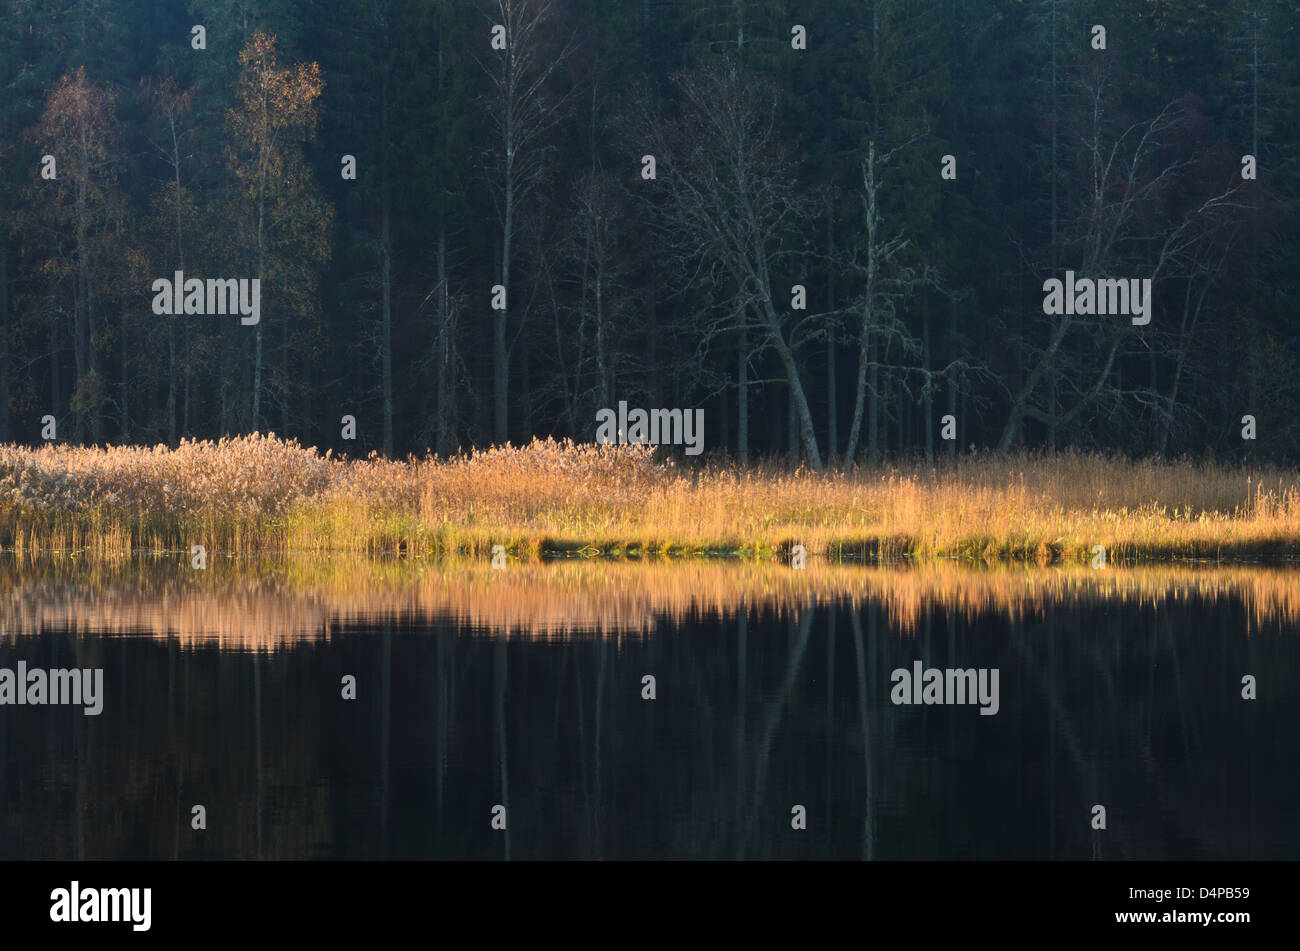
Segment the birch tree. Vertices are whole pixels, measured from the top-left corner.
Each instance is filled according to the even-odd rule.
[[[227,163],[234,180],[229,212],[235,223],[243,260],[262,284],[263,317],[254,327],[254,347],[248,420],[252,429],[260,428],[263,417],[263,396],[266,386],[264,339],[268,318],[280,332],[283,361],[281,387],[288,387],[287,346],[291,319],[309,316],[315,305],[315,270],[328,256],[332,209],[320,196],[302,154],[302,144],[314,136],[318,102],[324,84],[316,62],[281,67],[274,37],[258,32],[240,54],[241,67],[237,105],[227,113]]]
[[[167,168],[169,177],[154,199],[154,224],[157,231],[166,234],[166,251],[156,260],[174,262],[174,267],[161,267],[160,273],[171,273],[176,270],[184,271],[186,264],[185,252],[188,235],[197,217],[195,203],[182,177],[183,145],[192,130],[186,120],[192,108],[193,90],[181,87],[170,75],[157,82],[142,80],[142,91],[154,123],[149,140]],[[169,444],[175,445],[177,437],[178,381],[178,346],[177,319],[174,315],[167,320],[167,359],[166,437]]]
[[[1187,148],[1197,117],[1186,100],[1170,102],[1148,119],[1127,118],[1114,100],[1112,68],[1108,60],[1076,76],[1082,113],[1074,118],[1081,131],[1062,147],[1071,149],[1075,199],[1062,207],[1061,259],[1082,278],[1151,278],[1153,287],[1173,276],[1171,270],[1190,247],[1209,238],[1216,230],[1214,213],[1232,200],[1237,186],[1230,185],[1185,204],[1177,215],[1166,214],[1170,195],[1193,185],[1187,172],[1197,159]],[[1019,341],[1028,359],[1028,370],[1015,386],[1007,386],[1011,404],[996,448],[1004,453],[1012,449],[1026,417],[1056,428],[1068,426],[1106,394],[1116,395],[1111,376],[1130,345],[1140,346],[1143,329],[1116,315],[1042,315],[1038,297],[1027,303],[1046,324],[1046,340],[1040,345]],[[1050,378],[1058,387],[1049,402],[1043,397]],[[1177,140],[1181,148],[1169,148]]]
[[[505,306],[493,311],[492,356],[493,378],[493,438],[498,444],[508,440],[509,366],[507,335],[510,314],[514,244],[521,210],[543,177],[546,135],[561,118],[569,94],[552,92],[552,77],[573,49],[570,43],[556,44],[553,35],[557,13],[553,0],[489,0],[486,11],[489,22],[505,48],[493,49],[479,59],[490,86],[486,109],[495,140],[490,165],[492,191],[501,228],[499,282],[505,289]]]
[[[856,459],[868,395],[873,403],[878,399],[880,361],[878,355],[883,341],[895,342],[903,353],[917,353],[918,343],[898,317],[896,304],[922,281],[925,273],[906,264],[903,255],[910,242],[900,231],[887,232],[882,217],[882,194],[885,184],[885,171],[898,150],[878,153],[875,142],[871,141],[861,168],[862,179],[863,233],[857,253],[850,263],[860,276],[862,288],[856,303],[858,322],[858,349],[853,414],[844,460],[850,468]],[[877,413],[874,405],[870,411],[868,448],[873,464],[878,458]]]

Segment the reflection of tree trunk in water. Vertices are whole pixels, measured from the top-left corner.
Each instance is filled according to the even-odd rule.
[[[1057,663],[1055,656],[1055,625],[1049,614],[1048,677],[1030,662],[1018,635],[1023,632],[1016,630],[1011,640],[1025,669],[1034,669],[1044,686],[1049,704],[1049,755],[1054,758],[1049,764],[1049,782],[1054,783],[1054,765],[1056,730],[1060,730],[1072,763],[1081,778],[1091,773],[1093,798],[1086,804],[1090,811],[1092,804],[1107,805],[1108,822],[1114,812],[1109,805],[1097,798],[1099,789],[1095,769],[1085,769],[1084,758],[1070,712],[1062,705],[1049,678],[1054,682]],[[1214,852],[1215,843],[1205,835],[1198,817],[1187,813],[1157,767],[1150,745],[1149,726],[1121,713],[1121,721],[1137,747],[1150,784],[1166,817],[1176,822],[1181,833],[1195,840],[1209,852]],[[1086,657],[1102,675],[1098,680],[1106,685],[1109,704],[1112,710],[1122,702],[1115,691],[1113,673],[1095,648],[1087,652]],[[1055,857],[1056,814],[1053,808],[1050,813],[1049,844]],[[1149,696],[1154,700],[1154,637],[1152,651],[1153,670],[1149,685]]]
[[[511,859],[511,827],[513,819],[510,813],[509,791],[507,760],[507,738],[505,718],[505,698],[508,674],[506,643],[503,639],[498,639],[494,649],[495,721],[498,756],[501,803],[505,807],[506,825],[503,834],[505,839],[504,848],[504,857],[507,862]]]
[[[1181,784],[1172,791],[1159,770],[1151,748],[1149,727],[1143,735],[1126,719],[1133,737],[1140,749],[1142,761],[1147,773],[1148,780],[1154,788],[1160,804],[1167,816],[1178,821],[1181,829],[1189,838],[1194,838],[1209,853],[1214,853],[1218,843],[1210,836],[1206,835],[1200,818],[1195,812],[1189,813],[1183,804],[1182,796],[1187,784]],[[1184,720],[1184,734],[1185,754],[1190,770],[1190,752],[1187,746],[1187,730],[1179,686],[1180,713]],[[1155,646],[1153,642],[1151,690],[1149,701],[1154,706],[1154,688]],[[1172,639],[1172,628],[1168,628],[1170,635]],[[1177,657],[1174,665],[1177,672]]]
[[[1167,639],[1172,659],[1183,742],[1185,759],[1185,763],[1189,771],[1189,779],[1191,772],[1191,759],[1190,740],[1186,710],[1184,701],[1181,671],[1176,643],[1172,629],[1172,621],[1166,613],[1162,618],[1161,628]]]
[[[862,626],[857,611],[853,610],[850,614],[853,630],[861,733],[863,741],[865,787],[867,804],[863,824],[862,857],[864,861],[874,860],[874,825],[875,807],[872,762],[872,746],[866,694],[866,676]],[[869,605],[868,610],[874,611]],[[873,630],[873,644],[875,639]]]
[[[186,781],[188,761],[188,756],[190,748],[189,711],[188,702],[183,709],[182,722],[182,751],[179,755],[180,766],[177,785],[178,811],[182,809],[181,803],[186,791]],[[194,651],[187,651],[183,653],[184,663],[184,680],[182,695],[186,697],[192,696],[191,687],[191,662],[194,655]],[[181,822],[178,818],[178,829]]]
[[[567,645],[567,651],[573,655],[573,661],[578,731],[579,770],[584,808],[584,824],[586,828],[585,857],[590,858],[592,800],[591,799],[590,782],[586,743],[583,679],[580,669],[580,662],[577,653],[579,646],[572,638]],[[557,693],[557,709],[560,698],[563,694],[563,676],[556,680],[562,687]],[[557,729],[556,738],[558,747],[560,738]]]
[[[947,650],[948,665],[955,667],[963,666],[956,662],[957,653],[955,616],[951,607],[946,612]],[[957,756],[957,705],[948,703],[948,752],[950,756]],[[1017,766],[1018,772],[1023,764],[1023,756],[1017,756]],[[1023,781],[1022,776],[1018,775],[1018,788],[1023,789]]]
[[[560,648],[560,666],[555,677],[555,682],[560,685],[561,689],[557,690],[553,712],[552,731],[557,740],[560,734],[560,717],[564,693],[562,686],[565,680],[572,656],[574,640],[570,640]]]
[[[922,658],[928,666],[933,665],[933,656],[931,648],[931,629],[932,615],[930,606],[923,604],[920,610],[921,640],[922,646]],[[928,748],[929,717],[920,717],[920,724],[921,740],[923,748]]]
[[[8,740],[10,717],[0,718],[0,810],[7,811],[7,789],[6,780],[7,774],[6,767],[8,751]],[[0,648],[0,667],[9,668],[7,650]],[[0,394],[1,399],[4,394]]]
[[[744,773],[745,747],[746,689],[747,650],[747,602],[742,596],[737,611],[737,626],[738,644],[737,648],[738,698],[734,747],[736,758],[734,776],[733,823],[732,828],[738,831],[741,826],[742,818],[741,803],[744,787],[743,777]]]
[[[798,624],[798,635],[786,667],[786,675],[772,702],[756,758],[754,786],[749,808],[745,817],[746,830],[737,855],[738,860],[742,858],[752,836],[754,820],[759,808],[767,776],[771,745],[782,714],[789,700],[810,637],[814,612],[814,602],[810,601],[804,605]]]
[[[1048,689],[1051,702],[1048,725],[1049,756],[1048,763],[1049,768],[1048,843],[1048,860],[1054,860],[1056,856],[1056,831],[1058,822],[1056,788],[1056,764],[1057,706],[1055,693],[1056,669],[1056,635],[1055,614],[1049,609],[1046,617],[1048,660]],[[1013,624],[1013,629],[1017,635],[1020,631]]]
[[[835,675],[835,653],[837,602],[832,601],[828,609],[827,642],[826,711],[826,723],[825,734],[827,738],[835,737],[833,708]],[[828,848],[832,842],[831,807],[832,793],[832,742],[826,742],[823,814],[825,821],[826,832],[825,841]]]
[[[177,741],[177,735],[175,709],[175,661],[178,645],[176,641],[168,640],[168,721],[171,738],[171,750],[177,758],[178,772],[175,794],[175,814],[173,860],[179,860],[181,827],[181,808],[183,764],[183,752]]]
[[[435,698],[437,728],[436,726],[435,745],[436,803],[439,816],[438,830],[441,834],[441,823],[444,798],[445,766],[447,742],[447,716],[448,690],[445,666],[445,649],[448,639],[443,632],[436,632],[436,646],[437,692]]]
[[[609,638],[601,638],[599,650],[599,663],[596,690],[594,752],[595,765],[594,794],[595,806],[593,814],[594,832],[594,846],[597,855],[603,855],[605,846],[603,838],[604,820],[601,744],[603,720],[603,697],[606,678],[606,666],[608,658]]]
[[[262,700],[260,660],[260,654],[255,652],[253,660],[255,703],[255,762],[256,784],[256,854],[259,859],[263,858],[262,852],[263,830],[262,748]]]
[[[1256,824],[1258,813],[1256,806],[1256,790],[1258,786],[1257,755],[1257,732],[1253,730],[1245,730],[1245,741],[1249,751],[1249,779],[1250,797],[1248,814],[1249,818],[1249,856],[1253,858],[1258,855]]]
[[[737,433],[737,456],[742,463],[748,460],[748,392],[747,365],[749,357],[747,326],[744,322],[746,316],[742,313],[739,318],[741,322],[740,337],[740,346],[737,370]]]
[[[1155,703],[1155,663],[1158,647],[1158,633],[1153,624],[1151,631],[1148,685],[1147,710],[1142,738],[1144,745],[1149,749],[1151,744],[1152,724],[1154,714],[1153,710]]]
[[[74,719],[73,733],[74,737],[75,802],[76,814],[76,833],[75,856],[77,860],[85,860],[85,816],[86,806],[87,764],[91,757],[90,727],[89,718],[78,715]],[[56,642],[54,657],[54,665],[59,663],[58,646]],[[93,658],[87,666],[95,667]],[[121,696],[131,696],[124,691]],[[79,667],[82,662],[78,659]],[[123,672],[126,665],[122,665]]]
[[[8,751],[9,717],[0,718],[0,809],[7,811],[7,774],[6,767]],[[7,660],[3,651],[0,651],[0,666],[8,667]]]
[[[1055,790],[1056,738],[1058,731],[1074,768],[1081,781],[1087,781],[1090,799],[1085,804],[1087,821],[1091,824],[1091,809],[1094,804],[1108,805],[1100,802],[1095,761],[1089,759],[1079,739],[1073,718],[1061,701],[1057,691],[1056,662],[1056,628],[1053,615],[1049,612],[1047,618],[1048,653],[1047,674],[1037,669],[1026,652],[1021,640],[1023,629],[1013,625],[1011,641],[1025,669],[1035,669],[1043,684],[1049,704],[1049,790]],[[1055,794],[1050,794],[1049,799],[1049,858],[1055,858],[1056,827]],[[1107,806],[1108,826],[1112,810]],[[1097,837],[1092,835],[1095,852]]]
[[[86,756],[87,738],[87,725],[84,717],[74,720],[74,738],[75,782],[76,835],[75,858],[79,861],[85,860],[85,829],[84,816],[85,812],[84,801],[84,767]]]
[[[390,769],[390,728],[392,649],[392,622],[390,618],[384,625],[382,643],[381,703],[381,731],[380,754],[381,789],[380,816],[381,842],[381,857],[389,858],[388,824],[390,789],[389,783]]]

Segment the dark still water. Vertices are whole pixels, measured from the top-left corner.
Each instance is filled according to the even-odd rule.
[[[0,558],[0,824],[0,858],[463,858],[1300,859],[1300,574],[1275,570],[899,569],[817,565],[562,563],[508,566],[298,560],[271,565],[213,559],[207,571],[192,571],[182,556],[118,563]],[[102,669],[98,716],[81,704],[13,702],[19,670]]]

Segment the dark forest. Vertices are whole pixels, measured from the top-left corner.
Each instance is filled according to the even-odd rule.
[[[160,0],[5,0],[0,14],[0,442],[39,443],[47,414],[64,442],[147,445],[261,430],[354,454],[440,452],[549,435],[592,441],[597,410],[619,405],[704,408],[706,449],[822,467],[901,456],[1077,447],[1137,455],[1293,458],[1300,433],[1300,340],[1294,315],[1300,287],[1300,7],[1282,0],[808,0],[459,0],[165,3]],[[260,279],[260,317],[155,313],[155,282],[180,272],[190,279]],[[1112,312],[1045,314],[1045,281],[1078,277],[1151,283],[1147,322]],[[356,418],[356,441],[340,438],[344,415]],[[1247,414],[1259,437],[1242,440]]]

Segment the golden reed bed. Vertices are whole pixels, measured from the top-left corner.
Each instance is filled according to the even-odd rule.
[[[773,555],[801,543],[814,555],[893,559],[901,556],[1087,563],[1094,545],[1105,546],[1110,563],[1183,559],[1291,561],[1300,558],[1300,472],[1276,467],[1125,459],[1085,454],[962,457],[955,465],[899,465],[820,475],[714,462],[687,468],[647,446],[602,446],[546,441],[438,458],[340,460],[280,439],[258,435],[214,442],[184,442],[177,449],[134,447],[94,448],[0,446],[0,547],[12,550],[59,550],[119,556],[140,549],[189,551],[194,544],[232,553],[334,552],[485,555],[497,544],[518,555],[564,552]]]
[[[1244,607],[1248,631],[1270,623],[1300,628],[1300,584],[1294,571],[1272,568],[1202,568],[1163,566],[1095,570],[1075,566],[970,568],[952,564],[886,567],[815,562],[801,572],[777,563],[724,560],[561,561],[515,563],[496,571],[483,561],[434,563],[420,560],[332,558],[267,562],[231,559],[215,561],[207,571],[193,571],[182,558],[155,557],[118,561],[6,555],[0,558],[0,639],[10,641],[51,629],[98,634],[178,639],[184,645],[240,650],[277,650],[304,639],[328,639],[340,625],[359,621],[370,625],[445,622],[469,634],[552,640],[588,635],[643,637],[663,618],[676,622],[704,617],[733,618],[741,611],[782,616],[836,601],[859,607],[880,605],[893,626],[910,636],[929,611],[940,608],[969,620],[996,613],[1022,621],[1042,616],[1049,606],[1100,603],[1162,607],[1190,598],[1237,599]]]

